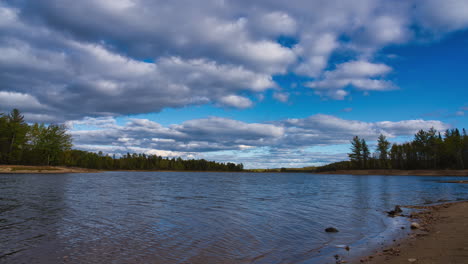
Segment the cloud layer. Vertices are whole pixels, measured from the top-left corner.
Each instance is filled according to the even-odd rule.
[[[0,2],[0,73],[1,111],[13,105],[25,109],[30,120],[45,121],[79,119],[85,116],[111,116],[159,111],[165,108],[177,108],[191,105],[212,104],[221,107],[248,108],[254,106],[259,94],[272,89],[277,100],[284,102],[288,100],[288,91],[282,91],[273,80],[274,75],[293,73],[311,79],[305,85],[315,90],[318,95],[334,99],[344,99],[352,88],[361,91],[383,91],[396,89],[398,85],[385,78],[393,70],[374,56],[381,48],[396,44],[400,45],[420,39],[429,40],[468,27],[468,9],[465,1],[406,1],[363,0],[349,1],[339,0],[317,1],[296,0],[292,1],[274,0],[247,1],[207,0],[202,3],[184,0],[167,1],[141,0],[85,0],[79,1],[61,0],[28,1],[22,0]],[[330,62],[330,56],[346,54],[347,60],[339,63]]]
[[[290,119],[267,123],[248,123],[230,119],[215,117],[191,120],[168,126],[163,126],[147,119],[129,119],[127,123],[120,125],[112,118],[87,118],[80,121],[71,121],[67,123],[71,127],[75,146],[82,149],[94,151],[101,151],[113,154],[122,154],[128,152],[141,152],[166,156],[176,156],[206,158],[246,163],[250,167],[257,165],[267,166],[275,164],[295,164],[295,166],[312,162],[329,162],[346,157],[343,153],[336,154],[311,152],[307,149],[314,147],[347,144],[353,136],[358,135],[369,140],[375,140],[380,133],[392,138],[413,135],[418,129],[428,129],[432,127],[442,131],[450,126],[439,121],[415,120],[408,120],[396,122],[386,121],[374,123],[343,119],[333,116],[319,114],[301,119]]]

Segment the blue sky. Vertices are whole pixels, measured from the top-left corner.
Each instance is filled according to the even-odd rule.
[[[76,148],[113,154],[132,152],[245,163],[246,167],[296,167],[321,164],[345,159],[349,140],[354,135],[360,135],[372,143],[381,132],[394,142],[408,140],[417,129],[468,127],[467,73],[468,49],[468,2],[453,0],[397,1],[365,0],[295,1],[263,0],[253,4],[249,1],[170,1],[125,0],[105,1],[97,0],[71,1],[47,0],[34,2],[15,0],[0,2],[0,111],[9,111],[13,106],[23,111],[29,122],[66,123],[70,128]]]
[[[398,90],[381,93],[373,92],[368,95],[358,92],[353,93],[351,98],[343,100],[329,100],[314,95],[310,88],[301,86],[308,78],[291,74],[275,76],[276,83],[286,90],[293,92],[298,91],[299,95],[291,94],[288,102],[284,103],[274,99],[271,93],[266,93],[265,99],[252,108],[244,109],[229,109],[208,105],[199,106],[176,109],[165,109],[160,113],[140,114],[132,117],[145,118],[155,120],[162,124],[168,125],[192,119],[202,118],[210,115],[227,117],[247,122],[264,122],[290,118],[303,118],[318,113],[334,115],[349,119],[354,119],[371,122],[384,120],[395,121],[407,119],[435,118],[452,124],[457,127],[468,127],[468,118],[455,114],[468,106],[468,69],[466,65],[468,58],[468,30],[454,33],[429,43],[416,43],[393,46],[383,49],[379,54],[385,63],[394,69],[391,79],[399,86]],[[346,112],[346,108],[353,108],[350,112]],[[292,89],[293,84],[299,85]],[[338,63],[331,60],[331,64]],[[390,55],[392,58],[385,57]]]

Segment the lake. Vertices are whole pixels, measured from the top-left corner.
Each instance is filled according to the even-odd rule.
[[[468,200],[468,184],[438,183],[442,180],[467,179],[448,177],[320,175],[301,173],[217,173],[195,172],[107,172],[83,174],[0,174],[0,262],[19,263],[250,263],[334,263],[333,254],[339,254],[348,257],[361,254],[395,236],[408,221],[403,217],[389,218],[385,212],[397,205],[418,205],[445,201]],[[328,226],[336,227],[341,232],[331,234],[323,231]],[[350,253],[344,250],[345,244],[351,247]]]

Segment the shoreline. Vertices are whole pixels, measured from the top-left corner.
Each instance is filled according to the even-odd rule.
[[[39,166],[17,165],[0,165],[0,174],[52,174],[75,173],[98,173],[103,171],[98,170],[83,168],[75,167],[53,166]]]
[[[18,165],[0,165],[0,174],[26,174],[30,173],[35,174],[49,174],[72,173],[99,173],[111,171],[122,172],[211,172],[222,173],[220,172],[229,173],[266,173],[247,170],[243,171],[200,171],[178,170],[106,170],[92,169],[77,167],[53,166]],[[301,171],[289,171],[285,172],[275,171],[267,172],[270,173],[302,173],[322,175],[345,175],[368,176],[372,175],[387,176],[442,176],[468,177],[468,170],[403,170],[381,169],[376,169],[372,170],[341,170],[321,172]],[[468,181],[447,181],[451,183],[468,183]]]
[[[213,173],[250,173],[247,171],[203,171],[181,170],[106,170],[92,169],[77,167],[53,166],[46,166],[24,165],[0,165],[0,174],[50,174],[73,173],[92,173],[115,172],[190,172]]]
[[[400,231],[408,233],[403,238],[395,240],[389,245],[385,245],[374,250],[374,254],[350,260],[348,263],[389,264],[408,263],[466,263],[468,258],[468,224],[468,201],[460,201],[424,206],[401,206],[415,211],[407,215],[395,216],[398,217],[405,217],[410,223],[414,222],[420,224],[420,227],[409,232],[403,229]]]
[[[381,175],[404,176],[453,176],[468,177],[468,170],[403,170],[381,169],[377,169],[373,170],[341,170],[322,172],[317,172],[314,174],[328,174],[333,175],[338,174],[361,175]]]

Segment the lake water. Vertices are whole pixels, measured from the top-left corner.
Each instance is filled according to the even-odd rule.
[[[339,254],[349,258],[353,254],[360,254],[382,242],[382,237],[390,237],[408,221],[402,217],[388,218],[385,212],[397,205],[411,205],[468,199],[468,184],[440,183],[436,181],[464,178],[437,177],[320,175],[294,173],[280,174],[165,172],[107,172],[92,174],[0,174],[0,262],[17,263],[268,263],[334,263],[333,254]],[[340,233],[326,234],[323,229],[330,226],[338,228]],[[343,245],[351,245],[350,254],[344,250]]]

